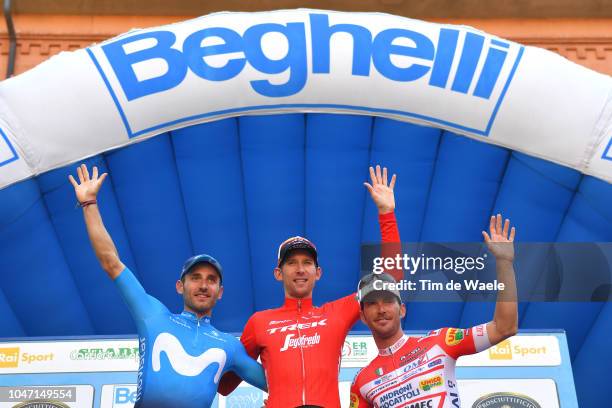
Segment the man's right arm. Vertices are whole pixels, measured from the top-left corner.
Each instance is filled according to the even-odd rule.
[[[402,252],[401,242],[394,211],[395,205],[394,189],[396,178],[395,173],[388,181],[388,172],[386,167],[381,168],[379,164],[375,167],[369,167],[371,183],[364,183],[370,194],[379,212],[379,222],[382,242],[381,247],[381,256],[384,258],[394,258]],[[398,282],[403,279],[403,270],[399,268],[395,268],[387,271]]]
[[[84,218],[89,238],[95,254],[103,269],[111,279],[115,280],[125,268],[119,257],[117,250],[110,236],[103,223],[102,218],[97,203],[97,195],[108,173],[105,173],[98,177],[98,171],[97,167],[93,167],[93,172],[91,178],[86,166],[83,164],[77,169],[78,183],[70,174],[69,179],[75,190],[75,195],[83,210]]]
[[[137,323],[152,314],[167,312],[166,307],[156,299],[148,295],[138,280],[133,274],[120,260],[117,249],[103,223],[97,203],[97,195],[108,173],[98,176],[98,169],[94,165],[91,177],[86,166],[83,164],[77,169],[78,183],[71,174],[69,179],[75,190],[76,198],[82,207],[87,230],[90,241],[96,256],[104,270],[117,286],[133,317]]]

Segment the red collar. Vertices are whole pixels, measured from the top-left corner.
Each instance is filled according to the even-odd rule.
[[[283,309],[292,310],[296,310],[307,311],[313,308],[312,298],[295,299],[286,297],[284,302]]]

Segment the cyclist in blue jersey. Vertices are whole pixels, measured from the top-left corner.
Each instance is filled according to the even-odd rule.
[[[118,287],[136,323],[139,337],[140,362],[138,375],[137,408],[194,407],[209,407],[216,394],[219,378],[227,371],[234,371],[249,383],[265,391],[266,381],[263,367],[247,355],[241,343],[233,336],[220,332],[213,327],[210,321],[212,309],[223,293],[221,264],[212,257],[204,254],[195,256],[186,260],[176,285],[176,291],[184,297],[184,311],[179,314],[173,314],[159,301],[147,293],[131,271],[122,263],[112,239],[104,226],[97,204],[97,194],[108,173],[98,176],[98,169],[93,167],[92,177],[84,164],[77,168],[78,182],[70,174],[69,179],[74,188],[78,202],[83,209],[84,218],[91,244],[102,267]]]

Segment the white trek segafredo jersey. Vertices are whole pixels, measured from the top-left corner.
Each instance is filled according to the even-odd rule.
[[[490,347],[485,323],[468,329],[444,328],[433,331],[422,337],[409,337],[405,335],[389,348],[380,350],[378,356],[358,373],[353,382],[351,389],[351,408],[364,408],[368,407],[385,408],[461,408],[455,375],[456,360],[459,356],[477,353]]]

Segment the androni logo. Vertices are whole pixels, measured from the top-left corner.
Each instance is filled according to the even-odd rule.
[[[481,34],[469,28],[420,23],[405,19],[388,18],[390,22],[400,22],[404,28],[390,28],[374,31],[363,25],[352,23],[334,23],[329,20],[336,14],[287,12],[286,21],[279,23],[279,17],[272,22],[232,24],[233,28],[217,26],[205,22],[218,20],[197,19],[165,29],[142,31],[125,35],[87,50],[110,90],[132,136],[138,135],[130,127],[129,103],[151,98],[182,86],[192,88],[199,83],[221,84],[238,77],[247,82],[254,95],[275,99],[297,95],[307,87],[311,78],[342,74],[348,80],[367,77],[439,89],[474,100],[485,101],[489,123],[521,58],[523,48],[519,45]],[[336,53],[332,40],[338,36],[350,36],[353,45],[348,68],[331,56]],[[286,48],[282,56],[263,45],[270,36],[283,39],[276,48]],[[172,123],[196,119],[194,115],[139,131],[140,133]],[[262,14],[256,14],[252,19],[262,21]],[[420,117],[440,121],[446,118]],[[216,87],[217,93],[225,89]]]

